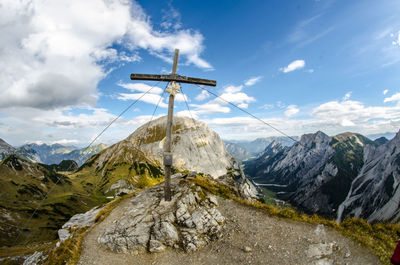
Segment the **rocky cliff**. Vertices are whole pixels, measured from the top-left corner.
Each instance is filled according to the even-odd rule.
[[[400,136],[398,132],[393,139],[385,143],[378,146],[371,145],[367,145],[364,150],[364,164],[356,178],[352,181],[350,190],[347,195],[343,203],[340,205],[338,213],[338,220],[342,220],[346,216],[362,217],[370,221],[383,221],[398,222],[400,219],[400,191],[399,187],[400,179]]]
[[[235,162],[231,155],[226,150],[224,144],[217,133],[213,131],[204,123],[187,117],[175,116],[173,121],[172,151],[174,156],[173,161],[173,166],[178,169],[180,168],[209,174],[215,178],[222,175],[226,174],[228,168],[232,168]],[[162,162],[163,147],[166,134],[166,115],[140,127],[130,136],[125,140],[138,146],[144,153],[161,164]]]
[[[250,175],[255,182],[260,183],[278,184],[281,188],[280,197],[283,198],[300,207],[304,210],[311,213],[318,213],[327,216],[332,217],[336,216],[336,211],[339,205],[345,198],[350,188],[351,183],[357,175],[363,164],[363,148],[365,144],[374,144],[369,139],[358,134],[348,133],[341,134],[333,137],[328,136],[322,132],[303,135],[299,141],[291,147],[282,148],[277,146],[268,148],[261,156],[251,163],[247,164],[245,171]]]

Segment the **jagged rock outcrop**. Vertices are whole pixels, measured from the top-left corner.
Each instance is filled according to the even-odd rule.
[[[95,222],[96,217],[101,209],[103,208],[101,207],[95,207],[90,210],[84,213],[78,214],[75,215],[70,218],[69,221],[64,224],[61,229],[58,230],[58,235],[61,242],[65,242],[64,241],[72,236],[71,231],[71,229],[73,229],[92,226]]]
[[[217,209],[218,201],[217,197],[207,193],[192,183],[176,181],[172,183],[172,189],[173,195],[171,201],[165,201],[163,198],[163,189],[159,186],[147,189],[139,194],[131,200],[131,209],[126,212],[123,217],[111,225],[98,239],[98,243],[115,252],[124,253],[148,249],[151,252],[161,252],[167,247],[182,248],[186,251],[194,251],[204,246],[210,241],[215,239],[221,236],[222,231],[225,219]]]
[[[113,196],[120,196],[126,194],[128,194],[136,190],[136,189],[132,183],[125,179],[121,179],[119,180],[113,184],[111,186],[107,191],[106,189],[106,194],[111,193],[115,195]]]
[[[369,221],[381,221],[398,222],[400,219],[400,191],[399,187],[400,179],[400,135],[398,132],[392,140],[377,147],[372,145],[367,145],[364,150],[364,164],[357,177],[352,181],[350,190],[344,202],[340,205],[338,213],[338,221],[342,220],[347,216],[352,216],[365,218]]]
[[[370,139],[358,134],[346,133],[331,137],[321,132],[303,135],[299,141],[291,147],[277,148],[277,144],[273,144],[276,148],[270,148],[254,161],[249,162],[246,166],[245,170],[252,178],[255,182],[271,184],[273,189],[275,184],[280,192],[280,197],[300,207],[304,210],[311,213],[318,213],[330,217],[336,216],[336,211],[339,205],[345,198],[350,188],[351,182],[357,175],[363,164],[363,148],[365,144],[374,144]]]
[[[47,255],[43,252],[39,251],[35,251],[32,255],[28,256],[23,263],[23,265],[38,265],[45,264],[46,258],[47,260]]]

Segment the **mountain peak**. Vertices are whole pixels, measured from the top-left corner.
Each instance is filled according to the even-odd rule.
[[[232,168],[234,163],[233,157],[226,151],[225,146],[218,134],[213,131],[203,122],[191,118],[180,116],[174,116],[173,120],[172,137],[172,147],[174,166],[176,168],[183,168],[209,174],[215,177],[223,175],[227,172],[227,168]],[[166,134],[166,126],[167,116],[163,116],[145,124],[138,128],[134,133],[129,136],[126,140],[135,145],[147,155],[162,164],[163,151]]]
[[[366,137],[362,135],[357,133],[345,132],[346,133],[342,133],[335,136],[333,136],[333,139],[339,143],[344,143],[352,145],[357,145],[362,147],[367,144],[376,145],[373,141]],[[334,145],[336,144],[334,143],[333,143]]]
[[[386,137],[382,136],[382,137],[375,139],[374,142],[378,145],[382,145],[388,142],[389,141]]]
[[[316,133],[305,134],[301,136],[300,141],[301,145],[306,146],[312,145],[311,146],[311,147],[315,145],[313,144],[318,144],[322,143],[329,142],[331,138],[328,135],[321,131],[317,131]]]
[[[4,148],[15,149],[15,148],[2,139],[0,137],[0,148]]]

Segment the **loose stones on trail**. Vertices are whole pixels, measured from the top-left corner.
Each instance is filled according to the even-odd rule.
[[[199,187],[195,188],[194,184],[178,182],[172,185],[173,195],[171,201],[165,201],[163,198],[163,189],[159,187],[150,188],[140,193],[130,201],[132,204],[130,210],[126,212],[122,218],[112,224],[98,239],[98,243],[115,252],[122,253],[134,252],[147,249],[151,252],[160,252],[164,251],[166,247],[181,248],[188,252],[196,250],[204,246],[209,242],[220,237],[225,223],[225,219],[217,209],[218,200],[215,195],[208,194]]]

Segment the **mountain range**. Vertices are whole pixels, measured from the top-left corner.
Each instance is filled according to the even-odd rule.
[[[400,145],[400,138],[398,133],[390,142],[385,138],[379,138],[373,141],[366,137],[356,133],[345,133],[330,137],[320,131],[314,134],[303,135],[297,143],[290,147],[284,147],[276,141],[272,143],[255,159],[245,163],[245,172],[257,183],[277,192],[278,197],[288,201],[308,213],[316,213],[340,220],[348,216],[362,217],[371,221],[386,221],[395,222],[399,220],[399,212],[398,202],[400,194],[396,195],[399,179],[400,163],[397,157],[398,152],[396,147]]]
[[[31,161],[50,165],[51,164],[58,164],[64,160],[73,160],[80,166],[91,156],[106,148],[106,144],[100,144],[96,145],[86,148],[79,148],[72,146],[66,146],[59,144],[40,144],[32,143],[23,145],[17,148],[10,145],[4,141],[5,140],[0,139],[0,160],[6,157],[7,155],[14,154],[20,157]]]
[[[252,141],[240,141],[228,140],[224,141],[227,151],[238,160],[243,161],[256,156],[266,148],[271,142],[275,141],[279,142],[282,146],[290,146],[294,144],[294,140],[298,140],[300,138],[296,136],[292,136],[293,140],[288,137],[280,136],[272,136],[270,137],[258,138]]]

